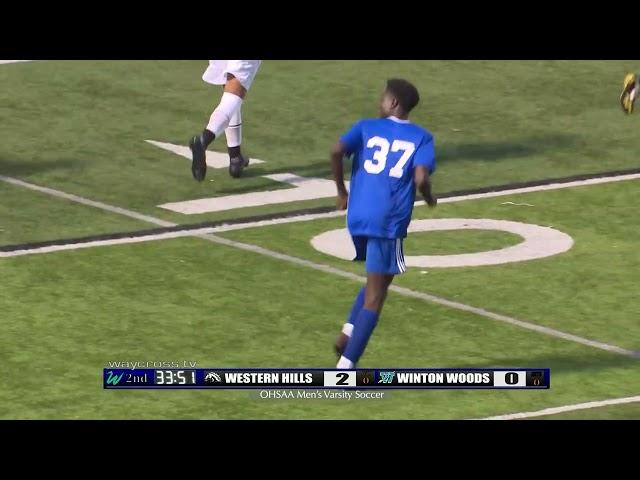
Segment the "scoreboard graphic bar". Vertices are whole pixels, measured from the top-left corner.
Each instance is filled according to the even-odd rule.
[[[303,389],[307,388],[322,389],[373,389],[377,390],[396,389],[550,389],[550,369],[546,368],[480,369],[356,369],[350,370],[328,369],[228,369],[221,368],[197,369],[111,369],[105,368],[103,372],[103,389],[211,389],[215,390],[236,389]]]

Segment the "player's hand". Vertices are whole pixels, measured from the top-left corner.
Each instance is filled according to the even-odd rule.
[[[336,201],[336,206],[337,210],[345,210],[347,209],[348,201],[348,194],[346,193],[339,193],[337,198]]]
[[[427,204],[430,208],[435,208],[437,205],[437,199],[435,196],[431,196],[425,199],[425,200]]]

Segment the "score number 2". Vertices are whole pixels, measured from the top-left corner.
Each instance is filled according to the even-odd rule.
[[[324,371],[324,386],[327,387],[339,387],[356,386],[356,371]]]
[[[391,145],[387,139],[378,136],[374,136],[367,141],[367,148],[379,148],[373,154],[373,159],[367,159],[364,163],[364,167],[367,172],[373,174],[378,174],[385,170],[388,152],[403,152],[398,162],[390,169],[389,173],[390,177],[401,178],[403,174],[403,168],[416,150],[415,143],[402,140],[394,140]]]

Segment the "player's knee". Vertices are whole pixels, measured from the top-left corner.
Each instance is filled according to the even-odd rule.
[[[381,309],[384,302],[385,296],[386,298],[385,292],[379,291],[375,291],[369,292],[369,289],[367,289],[365,296],[364,308],[370,311],[379,312]]]
[[[247,92],[240,82],[235,76],[231,74],[227,74],[227,80],[224,86],[224,92],[231,93],[240,97],[244,99]]]

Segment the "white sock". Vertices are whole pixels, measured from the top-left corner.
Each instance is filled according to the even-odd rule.
[[[346,335],[346,336],[351,338],[354,327],[354,325],[350,323],[345,323],[342,329],[342,333]]]
[[[217,138],[222,133],[229,124],[232,117],[236,111],[240,109],[243,101],[241,97],[228,92],[224,92],[218,105],[211,115],[206,129],[213,133],[214,133]]]
[[[341,369],[350,369],[354,368],[355,364],[344,356],[341,356],[337,364],[336,368]]]
[[[241,109],[241,105],[232,115],[229,122],[229,126],[225,130],[225,134],[227,142],[227,147],[236,147],[241,145],[242,141],[242,126]]]

